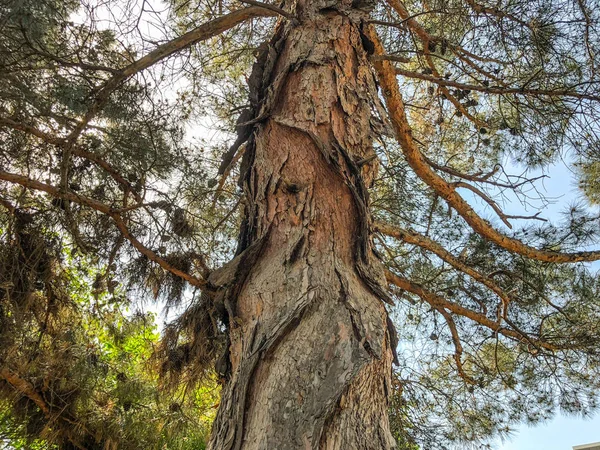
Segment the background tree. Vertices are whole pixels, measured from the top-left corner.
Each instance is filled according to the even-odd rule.
[[[159,338],[152,313],[128,312],[129,302],[113,280],[104,283],[104,274],[93,267],[98,264],[83,257],[74,257],[70,249],[62,248],[56,235],[40,229],[24,213],[11,223],[16,228],[4,231],[15,239],[1,246],[4,297],[2,304],[1,340],[2,350],[0,421],[0,448],[15,449],[126,449],[153,448],[194,449],[203,448],[212,418],[218,390],[215,382],[204,384],[202,390],[188,393],[180,391],[169,397],[161,395],[157,371],[149,366]]]
[[[120,321],[132,336],[146,336],[135,318],[96,315],[121,288],[132,296],[151,295],[184,312],[166,328],[157,354],[165,385],[206,383],[215,369],[224,387],[211,437],[210,448],[387,448],[420,444],[428,448],[486,440],[519,421],[539,421],[561,411],[588,414],[596,408],[598,387],[598,278],[587,263],[598,259],[598,199],[598,12],[584,0],[387,2],[303,1],[278,4],[180,1],[159,2],[10,0],[0,6],[0,165],[3,253],[0,277],[0,325],[3,409],[14,429],[36,422],[43,438],[65,448],[103,446],[113,434],[124,447],[128,437],[99,428],[91,407],[98,370],[71,389],[68,371],[43,372],[49,360],[65,361],[67,348],[87,368],[89,350],[74,351],[80,343],[101,338]],[[501,199],[544,206],[539,177],[532,174],[562,160],[573,163],[589,203],[570,206],[561,222],[549,223],[540,211],[529,216],[506,214]],[[78,276],[95,291],[83,299],[75,291]],[[472,207],[479,198],[487,205],[490,217]],[[118,390],[118,372],[104,381]],[[84,266],[88,272],[76,276],[73,267]],[[129,401],[113,390],[116,403]],[[121,299],[107,310],[118,311]],[[110,362],[109,350],[99,356]]]

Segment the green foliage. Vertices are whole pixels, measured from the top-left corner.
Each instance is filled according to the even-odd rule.
[[[579,187],[585,194],[590,203],[597,205],[600,204],[600,159],[596,158],[589,158],[581,161],[577,166],[580,177]]]
[[[61,245],[60,240],[30,223],[25,226],[22,222],[14,224],[18,229],[15,236],[5,231],[0,269],[2,292],[0,303],[2,312],[0,332],[2,369],[11,373],[0,382],[2,393],[0,435],[14,448],[51,448],[51,444],[83,446],[88,449],[101,448],[137,449],[141,447],[179,450],[203,448],[218,390],[214,382],[209,382],[187,398],[182,393],[166,396],[160,392],[157,372],[151,365],[151,356],[159,338],[152,314],[139,312],[127,313],[130,304],[119,287],[113,285],[110,293],[99,286],[102,275],[88,258],[74,257],[73,252]]]

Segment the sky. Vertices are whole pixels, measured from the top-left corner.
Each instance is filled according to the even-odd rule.
[[[533,427],[521,426],[511,439],[503,443],[498,443],[494,450],[570,450],[573,446],[591,443],[600,442],[600,414],[587,420],[581,418],[558,416],[553,420],[544,424]]]
[[[504,442],[498,442],[493,446],[494,450],[571,450],[573,446],[591,443],[600,442],[600,413],[586,419],[579,417],[566,417],[559,414],[551,421],[531,427],[525,425],[519,426],[509,439]],[[559,162],[544,172],[548,177],[537,183],[538,190],[553,202],[543,207],[538,201],[539,210],[532,206],[526,209],[515,199],[509,199],[500,205],[506,214],[534,214],[541,210],[541,216],[552,221],[559,221],[561,212],[571,204],[582,199],[582,194],[577,187],[574,175],[569,168],[567,163]],[[467,200],[479,211],[489,218],[493,217],[491,210],[488,206],[475,199],[467,192],[461,191]],[[507,162],[505,167],[508,172],[520,173],[519,168]],[[596,270],[600,270],[600,261],[589,266]],[[542,172],[534,172],[531,176],[536,176]],[[520,221],[513,221],[514,225],[518,226]]]

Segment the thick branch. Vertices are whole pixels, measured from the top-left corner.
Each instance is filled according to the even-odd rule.
[[[123,79],[143,70],[172,55],[199,42],[218,35],[251,18],[262,17],[271,17],[275,15],[274,12],[261,6],[251,6],[251,7],[240,9],[203,24],[179,37],[159,46],[154,50],[128,66],[122,70],[120,75]]]
[[[50,417],[50,409],[42,397],[29,382],[23,379],[13,372],[6,368],[2,368],[0,371],[0,377],[6,381],[19,392],[34,402],[40,409],[46,417]]]
[[[412,130],[406,116],[404,103],[401,94],[393,65],[387,60],[373,62],[376,69],[385,100],[390,120],[403,153],[408,163],[417,175],[453,208],[457,211],[473,230],[488,240],[505,249],[532,259],[548,262],[558,263],[600,260],[600,251],[589,251],[570,253],[564,253],[542,250],[529,246],[517,239],[509,237],[492,227],[489,222],[478,215],[456,190],[456,186],[448,182],[434,172],[419,149],[412,135]],[[376,48],[376,54],[384,54],[384,49],[372,26],[368,30],[371,39],[374,43]]]

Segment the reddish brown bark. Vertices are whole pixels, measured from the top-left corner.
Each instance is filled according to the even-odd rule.
[[[359,28],[360,13],[324,10],[299,2],[300,21],[281,26],[271,44],[270,57],[266,58],[262,87],[255,108],[257,124],[245,154],[249,168],[244,180],[246,220],[241,232],[239,254],[235,260],[209,277],[209,283],[219,289],[229,313],[231,369],[211,437],[210,449],[393,449],[387,414],[392,356],[385,308],[382,302],[384,275],[371,250],[367,186],[372,181],[377,165],[363,162],[372,156],[371,124],[376,88]],[[341,9],[350,10],[349,5],[337,5]]]

